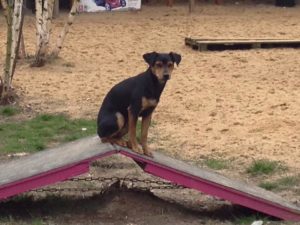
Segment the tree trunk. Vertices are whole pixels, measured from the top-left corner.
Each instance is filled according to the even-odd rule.
[[[9,5],[6,5],[5,11],[5,15],[7,23],[7,36],[6,53],[6,57],[5,62],[3,79],[2,83],[1,98],[0,103],[2,104],[6,104],[9,98],[10,82],[10,70],[9,72],[10,66],[11,57],[12,37],[12,12],[13,8]],[[3,0],[2,1],[2,6],[3,4]]]
[[[6,54],[6,58],[5,62],[3,79],[1,79],[1,85],[0,83],[1,88],[0,93],[1,93],[0,100],[1,103],[9,103],[11,96],[11,84],[16,64],[16,56],[18,51],[18,47],[20,42],[20,34],[22,25],[23,17],[23,0],[20,0],[10,1],[8,3],[4,0],[0,0],[5,11],[5,15],[7,23],[7,37]]]
[[[73,3],[72,7],[69,14],[68,19],[63,28],[59,36],[57,41],[56,46],[53,51],[52,53],[52,57],[54,58],[58,57],[59,53],[62,48],[63,43],[67,34],[69,31],[69,29],[73,23],[75,18],[76,12],[77,14],[78,5],[80,0],[74,0]]]
[[[54,2],[53,13],[53,18],[58,18],[59,16],[59,0],[55,0]]]
[[[192,13],[194,11],[195,5],[195,0],[189,0],[189,13]]]
[[[12,41],[11,52],[12,52],[11,56],[10,75],[10,82],[12,82],[13,77],[15,70],[17,60],[17,56],[19,51],[20,43],[22,32],[23,23],[24,19],[23,8],[23,0],[15,0],[14,7],[13,18],[12,37]]]
[[[8,9],[7,8],[7,4],[6,0],[1,0],[1,4],[4,10]]]
[[[38,67],[43,66],[46,60],[50,38],[51,28],[53,9],[54,4],[54,0],[36,0],[36,27],[37,31],[36,35],[37,39],[36,48],[36,54],[34,63],[31,65]]]
[[[20,43],[19,51],[18,54],[18,58],[21,59],[25,59],[26,57],[25,43],[24,40],[23,32],[21,32]]]

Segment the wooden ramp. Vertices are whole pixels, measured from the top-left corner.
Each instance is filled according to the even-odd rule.
[[[189,38],[185,38],[185,44],[195,50],[203,51],[212,50],[210,51],[232,50],[242,50],[260,48],[268,49],[269,48],[299,48],[300,46],[300,39],[296,40],[272,39],[205,39]]]
[[[86,138],[63,145],[53,149],[47,150],[22,158],[0,165],[0,200],[34,189],[47,185],[66,180],[72,177],[88,172],[90,163],[96,159],[118,153],[131,158],[139,164],[143,169],[146,172],[186,187],[195,189],[207,194],[219,197],[232,202],[267,214],[275,217],[291,221],[300,221],[300,208],[293,205],[273,193],[258,187],[234,180],[228,178],[210,171],[195,167],[181,161],[173,159],[160,153],[155,152],[153,158],[137,154],[125,148],[108,144],[101,144],[97,136]]]

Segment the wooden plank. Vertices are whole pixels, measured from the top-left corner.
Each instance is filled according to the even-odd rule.
[[[196,43],[203,44],[252,44],[256,43],[263,44],[299,44],[300,42],[300,40],[256,40],[252,39],[254,40],[197,40]]]
[[[201,39],[185,38],[185,44],[192,47],[193,49],[202,51],[211,50],[230,50],[243,49],[262,48],[289,47],[300,47],[300,40],[274,39]]]
[[[265,42],[300,42],[300,39],[287,39],[263,38],[243,38],[236,38],[232,39],[218,38],[217,39],[213,38],[193,38],[189,37],[191,38],[184,38],[195,42],[204,42],[206,41],[210,43],[213,42],[228,42],[226,41],[233,42],[239,42],[239,41],[244,42],[246,42],[244,41],[253,43],[260,42],[258,43]]]
[[[75,164],[106,153],[114,150],[115,149],[112,145],[108,144],[101,144],[99,137],[94,136],[78,140],[78,141],[71,142],[49,150],[42,151],[26,157],[22,158],[6,163],[0,165],[0,186],[18,181],[26,178],[31,177],[59,168],[69,165]]]
[[[135,160],[145,163],[144,168],[145,171],[184,186],[196,189],[205,193],[220,197],[240,205],[242,205],[265,213],[279,218],[296,221],[300,221],[300,208],[290,203],[279,196],[267,190],[254,186],[247,183],[230,179],[224,176],[211,171],[195,167],[183,162],[166,156],[157,152],[154,153],[154,158],[139,155],[131,151],[122,148],[121,153],[134,159]]]

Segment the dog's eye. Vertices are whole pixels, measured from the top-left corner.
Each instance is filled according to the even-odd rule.
[[[168,63],[168,68],[171,68],[175,65],[173,63]]]
[[[163,66],[163,64],[161,63],[156,63],[156,67],[158,68],[162,68]]]

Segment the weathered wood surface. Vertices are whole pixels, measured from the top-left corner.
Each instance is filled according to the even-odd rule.
[[[292,39],[294,40],[286,39],[207,39],[189,38],[185,38],[185,44],[192,47],[194,49],[201,50],[199,51],[214,50],[231,50],[234,46],[234,49],[240,49],[238,48],[245,49],[261,48],[282,47],[300,47],[300,39]]]
[[[101,144],[99,137],[94,136],[78,140],[78,141],[71,142],[52,149],[43,151],[6,163],[0,165],[0,186],[24,179],[69,165],[75,164],[106,153],[115,149],[116,148],[109,144]]]
[[[187,41],[192,42],[194,41],[199,43],[208,44],[235,44],[235,43],[240,44],[244,44],[261,43],[280,43],[278,44],[285,43],[300,43],[300,40],[298,39],[293,40],[287,39],[195,39],[189,38],[191,39],[187,39]]]
[[[278,195],[274,193],[248,183],[231,179],[219,174],[214,171],[209,171],[211,170],[196,167],[182,161],[171,158],[162,154],[158,152],[154,152],[154,158],[150,158],[146,156],[142,156],[124,148],[121,148],[121,150],[127,152],[132,155],[138,158],[142,157],[145,161],[149,161],[159,165],[167,167],[197,178],[208,181],[213,184],[221,185],[241,193],[245,193],[256,198],[263,199],[293,210],[295,212],[300,214],[300,208],[290,203]]]

